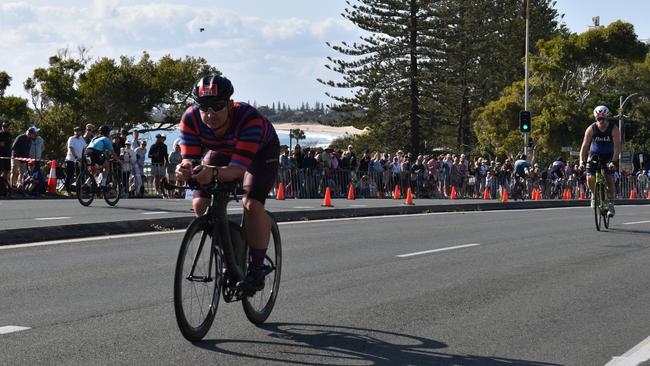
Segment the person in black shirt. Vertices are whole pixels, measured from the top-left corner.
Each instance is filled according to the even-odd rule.
[[[12,148],[12,158],[29,158],[31,142],[36,136],[35,128],[29,128],[26,133],[18,136],[14,141]],[[23,174],[27,169],[27,165],[26,161],[21,161],[12,159],[12,174],[11,185],[15,187],[20,180]]]
[[[165,173],[165,168],[168,162],[168,155],[167,147],[163,140],[164,135],[160,134],[156,134],[156,141],[151,147],[149,151],[148,156],[151,160],[152,168],[152,173],[154,177],[155,187],[157,195],[161,195],[160,184],[161,177],[163,177]]]

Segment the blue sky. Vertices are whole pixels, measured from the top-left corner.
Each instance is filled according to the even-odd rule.
[[[328,41],[353,41],[359,38],[359,30],[340,16],[346,5],[345,0],[240,0],[236,1],[182,0],[106,0],[84,1],[80,0],[44,1],[0,0],[0,68],[14,78],[8,94],[26,96],[21,83],[38,67],[46,66],[48,57],[64,46],[74,50],[79,44],[88,47],[92,58],[109,57],[116,58],[124,54],[137,57],[146,49],[155,59],[168,53],[177,58],[188,55],[205,58],[220,69],[233,81],[236,90],[235,99],[255,101],[265,105],[279,100],[294,105],[303,102],[330,102],[324,93],[328,89],[314,81],[319,77],[327,79],[336,76],[324,69],[325,57],[337,55],[324,44]],[[650,2],[646,0],[557,0],[558,11],[565,14],[564,21],[573,32],[583,32],[590,23],[593,16],[600,15],[603,26],[618,18],[633,23],[640,38],[650,38],[650,25],[645,19],[650,12]]]

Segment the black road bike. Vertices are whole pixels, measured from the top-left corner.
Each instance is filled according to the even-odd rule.
[[[195,218],[187,228],[181,244],[176,264],[174,279],[174,306],[177,323],[182,334],[186,339],[193,342],[201,340],[209,330],[215,318],[221,296],[226,303],[241,301],[246,316],[253,324],[261,324],[266,321],[273,309],[279,289],[282,265],[282,254],[280,233],[276,222],[272,215],[268,213],[271,220],[271,234],[269,246],[264,262],[270,269],[265,279],[264,289],[252,294],[245,294],[236,284],[244,279],[249,261],[249,248],[245,241],[244,230],[244,215],[239,223],[227,218],[227,206],[230,200],[238,201],[241,182],[215,183],[200,187],[192,181],[186,186],[165,185],[166,190],[181,189],[202,189],[211,195],[211,202],[206,214]]]
[[[111,162],[111,169],[106,180],[106,185],[103,187],[99,187],[94,174],[89,171],[90,158],[86,154],[84,149],[81,161],[81,167],[76,180],[76,191],[78,201],[84,206],[89,206],[97,195],[102,196],[108,205],[115,206],[118,202],[120,198],[121,186],[121,181],[117,169],[117,163]]]

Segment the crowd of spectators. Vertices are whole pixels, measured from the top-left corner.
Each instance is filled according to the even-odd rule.
[[[416,196],[423,198],[450,198],[453,190],[458,198],[483,198],[487,190],[488,198],[500,198],[504,190],[511,190],[514,174],[514,158],[507,158],[502,161],[477,157],[470,161],[464,154],[445,154],[417,155],[399,150],[394,153],[364,151],[359,158],[351,145],[345,151],[331,148],[305,148],[297,145],[292,149],[284,145],[281,152],[279,181],[284,185],[286,195],[301,198],[322,197],[326,187],[330,187],[331,194],[335,197],[347,196],[350,185],[354,188],[356,197],[393,197],[396,185],[403,196],[407,188],[411,188]],[[544,198],[561,198],[565,187],[578,197],[580,190],[585,191],[586,175],[575,162],[565,162],[561,157],[552,163],[543,165],[536,163],[530,168],[525,184],[528,191],[539,187]],[[613,171],[619,193],[629,194],[630,189],[636,189],[639,195],[646,196],[650,179],[646,170],[639,170],[635,175],[629,176]]]
[[[328,147],[302,147],[297,143],[293,148],[282,146],[278,179],[284,186],[285,194],[299,198],[311,198],[322,197],[326,187],[330,187],[333,197],[345,197],[351,185],[358,197],[393,197],[396,185],[403,197],[408,187],[419,198],[450,198],[453,190],[459,198],[483,198],[486,192],[490,198],[499,198],[505,190],[511,190],[515,159],[492,160],[481,157],[468,159],[465,154],[436,154],[418,155],[399,150],[394,153],[364,151],[358,155],[350,144],[345,150]],[[129,131],[123,129],[111,135],[114,150],[121,161],[115,166],[121,173],[124,196],[140,197],[144,195],[145,182],[153,185],[152,193],[162,195],[161,182],[163,178],[175,184],[174,168],[181,160],[179,141],[173,143],[172,152],[168,151],[165,134],[156,134],[154,143],[148,149],[137,128]],[[6,179],[12,188],[38,194],[45,191],[44,177],[41,170],[45,142],[38,127],[31,127],[24,133],[13,139],[9,131],[10,123],[4,122],[0,131],[0,156],[20,159],[0,159],[0,175]],[[569,188],[576,197],[585,186],[586,175],[575,162],[567,163],[559,158],[547,166],[536,163],[531,167],[526,182],[527,189],[539,188],[544,198],[560,198],[564,188]],[[67,151],[64,164],[65,190],[69,195],[74,189],[74,180],[84,148],[95,136],[95,125],[88,123],[85,128],[75,127],[67,141]],[[638,196],[646,197],[650,184],[650,178],[646,170],[642,169],[631,176],[614,171],[617,190],[622,193],[636,190]],[[148,156],[151,162],[145,170],[145,160]]]

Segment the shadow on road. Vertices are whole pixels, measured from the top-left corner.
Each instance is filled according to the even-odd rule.
[[[497,366],[547,366],[556,364],[502,358],[467,355],[456,355],[435,351],[447,347],[444,343],[426,338],[378,330],[343,326],[293,323],[270,323],[260,327],[269,331],[269,337],[277,339],[277,341],[237,340],[206,340],[195,343],[198,347],[225,354],[245,358],[297,365],[391,365],[436,365],[449,366],[453,365],[470,366],[486,365]]]
[[[636,234],[646,235],[650,235],[650,230],[627,229],[623,228],[614,228],[610,227],[608,230],[609,232],[616,233]]]

